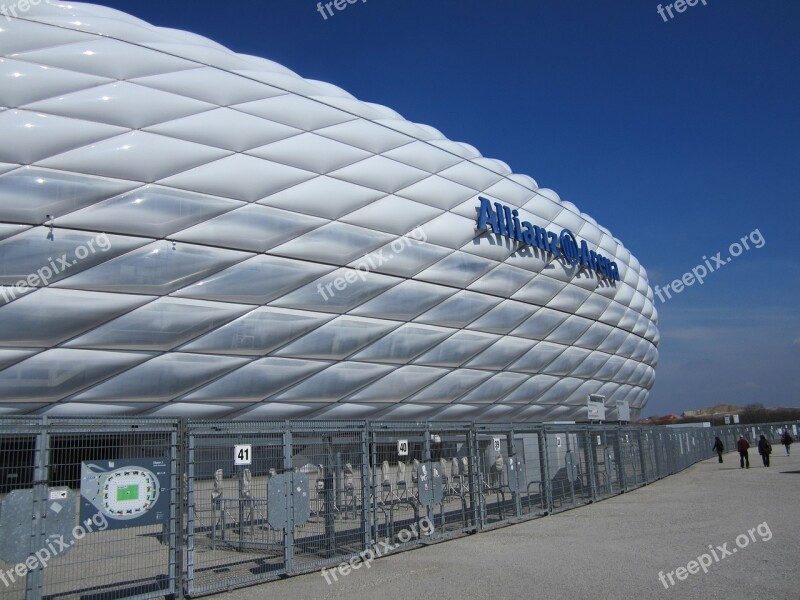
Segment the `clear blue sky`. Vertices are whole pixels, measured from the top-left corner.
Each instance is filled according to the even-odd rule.
[[[303,76],[334,83],[361,99],[389,106],[410,120],[431,125],[453,140],[466,142],[552,189],[609,228],[636,255],[649,272],[651,284],[664,287],[719,251],[727,257],[729,245],[758,228],[766,243],[737,257],[705,280],[658,304],[662,337],[656,383],[644,415],[662,414],[719,403],[800,406],[800,240],[797,236],[800,194],[800,3],[795,0],[705,0],[664,22],[653,0],[471,0],[361,0],[323,21],[313,0],[270,0],[242,2],[114,0],[104,3],[156,24],[200,33],[236,51],[271,58]]]

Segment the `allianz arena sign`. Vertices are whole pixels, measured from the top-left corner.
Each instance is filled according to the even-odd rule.
[[[578,265],[596,272],[605,278],[617,281],[621,280],[616,262],[589,249],[586,241],[582,240],[579,245],[573,233],[568,229],[563,229],[559,235],[543,228],[521,220],[517,209],[495,202],[494,207],[489,199],[481,196],[476,220],[478,231],[485,231],[489,225],[494,233],[522,243],[527,246],[538,248],[557,257],[561,257],[571,265]]]

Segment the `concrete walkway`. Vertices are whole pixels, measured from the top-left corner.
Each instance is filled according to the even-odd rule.
[[[751,450],[751,469],[739,469],[737,453],[727,454],[721,466],[714,457],[681,473],[619,497],[544,518],[411,551],[389,555],[328,585],[319,572],[217,595],[217,600],[257,600],[270,598],[313,599],[408,599],[474,598],[487,599],[652,598],[689,599],[744,598],[799,599],[800,590],[800,443],[795,443],[793,456],[786,458],[783,446],[774,445],[771,468],[764,468],[757,453]],[[707,552],[708,573],[676,572]],[[658,579],[663,571],[665,584]]]

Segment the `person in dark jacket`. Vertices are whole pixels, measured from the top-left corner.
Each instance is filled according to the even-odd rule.
[[[790,446],[793,442],[793,438],[790,434],[788,429],[785,429],[783,434],[781,438],[781,442],[785,447],[786,451],[786,455],[789,456],[790,454]]]
[[[758,451],[762,458],[763,464],[765,467],[769,467],[770,463],[769,456],[772,450],[772,447],[770,443],[766,438],[764,434],[761,434],[758,444]]]
[[[740,437],[737,443],[737,449],[740,455],[740,468],[745,468],[745,464],[749,470],[749,454],[748,450],[750,446],[744,435],[740,435]]]
[[[719,463],[723,463],[723,459],[722,456],[724,451],[724,447],[721,439],[717,436],[715,436],[715,440],[714,445],[712,449],[718,454]]]

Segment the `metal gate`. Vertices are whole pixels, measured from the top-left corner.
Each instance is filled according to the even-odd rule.
[[[105,598],[154,598],[175,593],[179,576],[176,517],[177,429],[175,420],[93,419],[68,420],[42,419],[35,425],[22,419],[2,422],[4,487],[0,524],[4,532],[0,544],[0,558],[14,568],[5,574],[10,584],[0,589],[0,598],[83,598],[101,595]]]

